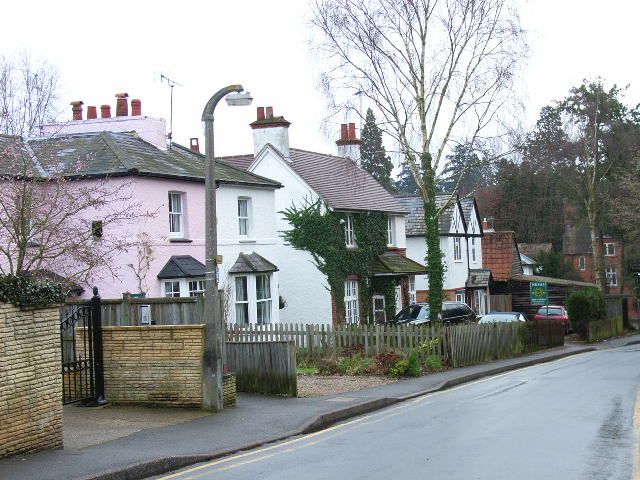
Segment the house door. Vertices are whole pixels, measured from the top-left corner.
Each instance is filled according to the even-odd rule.
[[[475,312],[479,315],[483,315],[487,313],[486,310],[486,293],[482,290],[476,289],[478,290],[474,290],[474,308]]]
[[[386,323],[385,297],[381,295],[374,295],[373,298],[373,310],[374,322],[377,324],[382,324]]]
[[[402,289],[401,285],[397,285],[395,288],[395,307],[396,313],[399,313],[402,309],[403,308],[402,301]]]

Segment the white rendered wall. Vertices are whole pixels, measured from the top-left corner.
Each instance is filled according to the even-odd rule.
[[[288,127],[282,126],[274,126],[266,128],[253,128],[254,151],[257,155],[267,144],[269,144],[276,148],[282,155],[286,159],[290,158]],[[279,180],[275,177],[267,177],[272,179]]]

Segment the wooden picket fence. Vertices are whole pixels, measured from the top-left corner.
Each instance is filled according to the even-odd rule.
[[[315,362],[322,358],[359,352],[366,356],[373,356],[392,351],[406,353],[417,352],[422,360],[428,356],[438,356],[443,364],[455,367],[464,366],[502,358],[506,358],[565,344],[562,323],[551,321],[522,323],[509,323],[481,325],[477,324],[445,326],[441,325],[422,326],[390,325],[343,325],[337,326],[302,324],[277,324],[241,326],[236,324],[227,325],[226,338],[228,342],[257,342],[290,341],[296,345],[298,361]]]

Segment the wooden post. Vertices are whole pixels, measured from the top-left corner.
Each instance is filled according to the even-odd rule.
[[[122,307],[122,311],[123,325],[127,326],[131,326],[130,317],[130,293],[123,293]]]

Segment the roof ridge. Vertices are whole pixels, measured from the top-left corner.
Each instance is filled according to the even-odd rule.
[[[130,172],[137,170],[134,164],[124,157],[124,154],[121,150],[120,146],[111,138],[109,134],[113,132],[102,131],[99,136],[104,142],[112,151],[116,157],[125,168]]]

